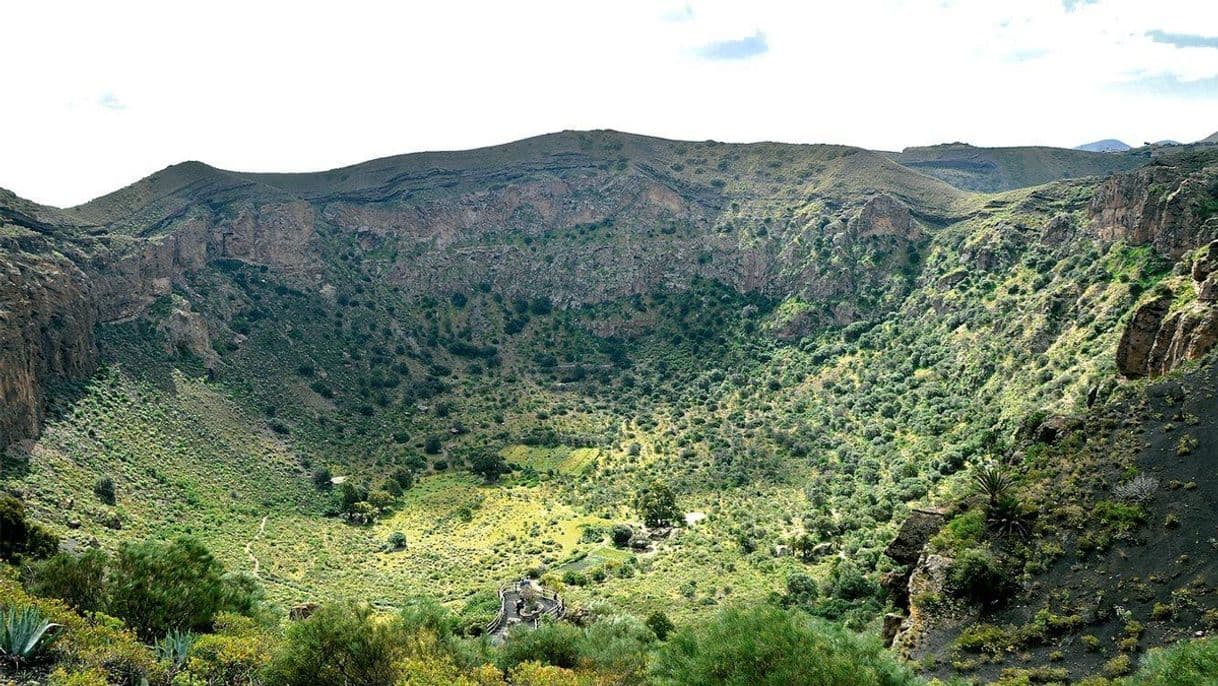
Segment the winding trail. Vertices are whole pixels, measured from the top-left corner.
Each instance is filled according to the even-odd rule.
[[[257,558],[252,554],[252,546],[265,532],[266,525],[269,518],[269,514],[262,518],[255,536],[248,541],[244,549],[247,556],[253,563],[253,568],[252,573],[254,577],[259,578],[260,564]]]

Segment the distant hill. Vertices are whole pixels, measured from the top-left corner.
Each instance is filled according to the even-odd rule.
[[[999,192],[1038,185],[1061,179],[1105,175],[1134,168],[1145,161],[1142,156],[1131,152],[1107,153],[1046,147],[981,148],[964,143],[951,143],[932,146],[907,148],[899,153],[887,153],[896,162],[946,182],[962,190],[986,192]]]
[[[1124,152],[1133,148],[1122,141],[1115,139],[1104,139],[1077,146],[1073,149],[1078,150],[1092,152]]]
[[[1218,144],[1218,131],[1209,136],[1197,142],[1200,143],[1209,143]]]

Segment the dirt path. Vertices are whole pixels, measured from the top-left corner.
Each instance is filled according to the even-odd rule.
[[[252,554],[252,547],[256,540],[264,534],[269,515],[265,515],[262,519],[259,525],[258,530],[254,537],[250,539],[245,546],[245,552],[247,556],[253,564],[252,573],[254,577],[259,578],[260,564],[257,558]]]

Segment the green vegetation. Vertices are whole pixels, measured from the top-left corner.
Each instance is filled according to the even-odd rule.
[[[1066,657],[1084,653],[1089,670],[1125,677],[1160,626],[1200,622],[1206,608],[1195,551],[1168,580],[1120,577],[1121,591],[1096,598],[1061,582],[1062,575],[1117,570],[1111,559],[1191,521],[1160,506],[1132,456],[1160,434],[1135,430],[1157,411],[1181,427],[1206,422],[1160,406],[1143,382],[1114,383],[1114,355],[1124,324],[1145,293],[1189,279],[1149,247],[1098,240],[1085,224],[1097,180],[1067,181],[995,194],[966,194],[869,152],[836,147],[650,142],[599,132],[536,144],[544,161],[520,174],[436,163],[392,177],[365,170],[385,185],[369,203],[354,190],[313,202],[307,253],[258,261],[225,257],[176,275],[146,310],[97,326],[98,372],[51,388],[43,435],[5,451],[0,506],[0,557],[14,566],[2,607],[38,607],[58,629],[42,663],[16,666],[40,678],[186,684],[343,682],[428,684],[781,683],[807,673],[826,683],[912,683],[873,641],[887,612],[905,613],[900,582],[910,570],[884,553],[913,507],[943,507],[948,523],[930,538],[940,586],[909,599],[922,616],[958,613],[963,627],[926,643],[925,671],[1031,683],[1060,680]],[[561,593],[575,621],[512,634],[501,648],[480,634],[498,611],[498,587],[528,574]],[[152,229],[128,218],[106,238],[129,251],[206,213],[215,225],[243,225],[252,204],[212,195]],[[995,162],[1011,180],[1075,168],[1050,153],[1017,151]],[[1181,464],[1204,464],[1206,425],[1174,434],[1163,452]],[[173,337],[171,311],[187,302],[206,328],[206,346]],[[274,204],[298,184],[347,185],[347,180],[253,179],[257,200]],[[858,217],[879,188],[910,210],[868,225]],[[485,270],[489,255],[511,255],[520,273]],[[285,608],[323,606],[307,620],[285,620]],[[1127,161],[1091,157],[1084,168],[1103,172]],[[72,235],[72,250],[98,249],[99,237]],[[1205,479],[1185,475],[1174,489],[1206,491]],[[433,243],[416,220],[450,228]],[[447,216],[455,196],[471,203],[460,219]]]

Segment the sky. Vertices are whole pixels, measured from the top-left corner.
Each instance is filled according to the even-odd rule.
[[[0,186],[44,205],[71,206],[119,188],[163,167],[188,159],[242,171],[313,171],[406,152],[480,147],[559,130],[605,128],[688,140],[822,142],[885,149],[958,141],[989,146],[1038,144],[1068,147],[1107,137],[1133,144],[1168,139],[1190,142],[1218,131],[1218,0],[956,0],[744,1],[588,0],[528,1],[410,0],[141,2],[40,0],[5,4],[0,52]]]

